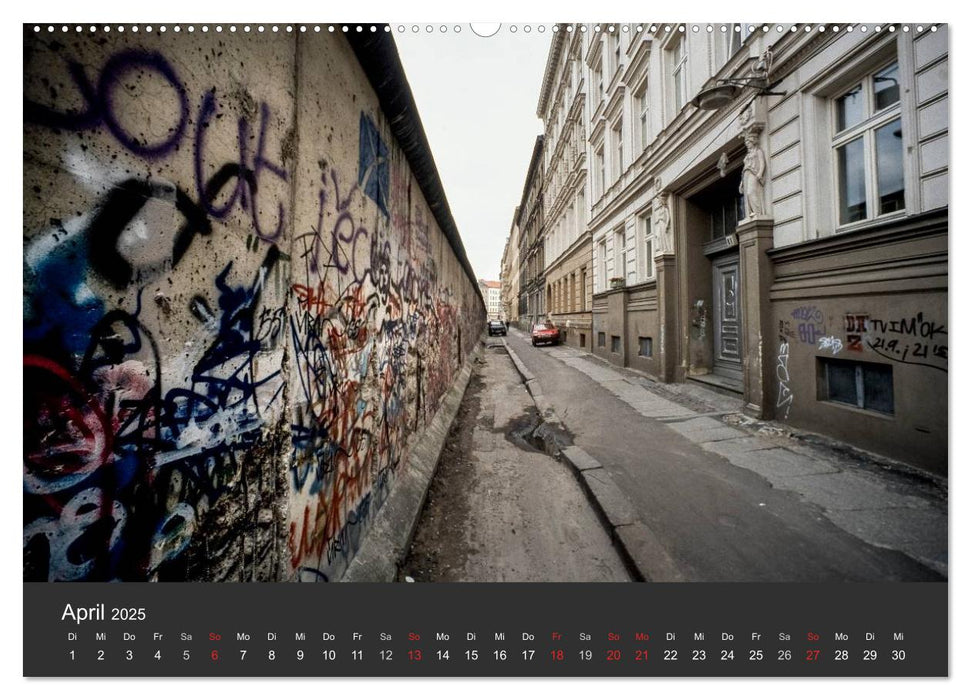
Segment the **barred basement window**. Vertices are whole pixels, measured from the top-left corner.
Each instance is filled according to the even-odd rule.
[[[818,358],[819,363],[818,382],[818,398],[852,406],[862,409],[892,415],[894,411],[894,402],[892,369],[890,365],[825,358]]]
[[[598,332],[598,347],[605,347],[606,345],[606,337],[604,332]]]
[[[621,338],[618,336],[611,336],[611,353],[621,354]]]
[[[653,351],[653,347],[652,338],[648,337],[638,337],[639,347],[639,355],[645,357],[652,357]]]
[[[579,335],[579,343],[580,347],[586,347],[586,341],[585,334],[581,333]]]

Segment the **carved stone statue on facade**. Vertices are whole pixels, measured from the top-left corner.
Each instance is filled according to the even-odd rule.
[[[721,177],[724,178],[727,173],[728,168],[729,164],[729,160],[726,152],[723,151],[721,154],[717,163],[717,168]]]
[[[671,229],[670,213],[667,202],[667,194],[662,191],[661,180],[657,179],[655,183],[655,194],[652,205],[653,213],[653,223],[652,227],[656,237],[658,253],[674,253],[673,235]]]
[[[759,131],[754,129],[746,132],[744,138],[747,151],[743,163],[742,177],[739,192],[744,195],[746,218],[765,215],[764,190],[764,182],[766,166],[765,156],[759,144]]]
[[[767,47],[760,56],[751,72],[752,77],[768,81],[768,76],[771,69],[773,55],[771,47]]]

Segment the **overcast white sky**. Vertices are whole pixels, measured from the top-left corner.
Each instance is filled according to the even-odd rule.
[[[496,35],[486,38],[475,35],[465,23],[459,32],[440,33],[438,24],[430,35],[422,24],[420,31],[399,33],[394,25],[394,37],[416,102],[456,224],[477,277],[498,281],[502,253],[515,208],[519,203],[535,139],[542,131],[542,121],[536,117],[536,108],[551,37],[550,24],[542,34],[532,24],[532,31],[511,33],[505,24]]]

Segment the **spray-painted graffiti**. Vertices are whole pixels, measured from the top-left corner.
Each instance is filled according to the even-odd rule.
[[[223,497],[246,494],[258,502],[261,494],[246,485],[247,471],[260,471],[253,460],[254,450],[267,440],[261,430],[264,413],[278,401],[283,386],[279,370],[258,372],[254,363],[266,346],[256,334],[257,311],[267,276],[280,259],[276,247],[270,247],[252,283],[240,286],[230,283],[231,262],[216,277],[217,300],[215,312],[202,294],[192,298],[192,307],[199,317],[199,336],[211,338],[189,370],[187,384],[166,388],[164,365],[155,334],[146,326],[140,291],[135,311],[109,309],[89,327],[89,318],[79,317],[79,325],[90,341],[80,357],[62,350],[79,337],[79,329],[46,324],[29,315],[25,322],[25,468],[25,578],[53,580],[96,579],[182,579],[193,576],[184,554],[208,511],[218,508]],[[62,349],[58,357],[50,354],[51,349]],[[43,287],[31,296],[44,297]]]
[[[834,356],[843,350],[843,346],[842,340],[834,336],[827,336],[819,339],[818,350],[829,350]]]
[[[784,339],[780,344],[777,361],[776,372],[778,383],[778,397],[776,405],[777,409],[781,409],[780,414],[783,419],[787,419],[793,402],[794,396],[789,385],[791,379],[788,366],[789,356],[789,343]]]
[[[105,127],[121,147],[137,157],[153,162],[170,156],[183,145],[192,122],[189,93],[175,69],[161,53],[130,49],[110,55],[94,79],[89,79],[87,67],[73,60],[66,61],[67,78],[81,104],[64,110],[25,98],[24,122],[81,133]],[[213,88],[203,94],[194,116],[195,129],[191,139],[194,167],[194,188],[198,207],[216,219],[224,219],[237,205],[245,211],[257,236],[270,242],[278,239],[284,227],[285,213],[282,200],[276,203],[276,221],[268,227],[260,218],[261,207],[258,193],[267,190],[271,178],[286,183],[287,171],[268,156],[268,133],[272,108],[265,102],[258,103],[239,87],[239,114],[235,124],[238,153],[235,161],[218,164],[215,173],[207,177],[206,166],[210,161],[207,145],[210,137],[207,133],[223,115],[223,105]],[[170,96],[177,104],[167,124],[154,113],[144,112],[143,121],[132,122],[132,111],[119,108],[118,93],[146,93],[159,102]],[[194,228],[181,232],[176,241],[177,258],[182,256],[194,234],[208,232]],[[140,193],[119,188],[123,201],[118,208],[125,213],[136,205],[133,199]],[[220,205],[214,202],[234,180],[232,191]],[[179,204],[187,206],[183,193]],[[255,138],[255,152],[250,152]],[[110,238],[111,228],[104,236]]]
[[[919,312],[915,315],[893,319],[869,319],[869,332],[864,339],[866,347],[882,357],[901,363],[917,365],[947,372],[948,360],[947,330],[945,325]]]
[[[846,313],[845,318],[846,346],[848,350],[855,352],[863,352],[864,348],[863,343],[863,339],[867,332],[867,326],[869,319],[869,315],[864,313]]]
[[[435,260],[391,235],[388,218],[362,218],[369,199],[379,208],[388,186],[367,184],[381,178],[380,169],[344,187],[340,172],[321,159],[317,226],[296,238],[293,292],[296,304],[290,318],[291,345],[294,349],[295,393],[293,400],[291,482],[294,495],[289,532],[290,563],[304,580],[330,580],[340,573],[359,546],[361,532],[386,498],[393,476],[405,459],[407,433],[425,424],[452,380],[459,361],[456,340],[460,333],[455,301],[447,289],[439,287]],[[361,157],[382,152],[372,120],[361,118]],[[407,171],[398,167],[393,178],[408,178]],[[410,217],[408,231],[424,228]],[[392,222],[408,217],[396,210]]]
[[[306,233],[291,235],[289,150],[294,138],[278,108],[254,98],[238,79],[196,87],[181,78],[177,61],[158,52],[128,48],[88,64],[56,51],[66,74],[58,91],[25,99],[25,125],[65,136],[60,165],[84,194],[84,211],[44,211],[45,224],[25,244],[24,355],[24,580],[237,580],[291,578],[320,581],[337,579],[357,550],[407,458],[409,436],[432,419],[478,333],[481,301],[454,262],[401,152],[393,145],[379,116],[353,107],[340,127],[357,139],[357,152],[320,160],[315,223]],[[140,96],[152,109],[132,107]]]
[[[790,330],[788,321],[780,322],[780,333],[797,340],[803,344],[816,345],[826,333],[823,313],[819,308],[813,305],[797,307],[791,314],[797,328],[794,333]]]
[[[822,324],[824,319],[822,311],[812,304],[808,306],[802,306],[797,308],[791,313],[791,317],[796,320],[812,322],[818,324]]]

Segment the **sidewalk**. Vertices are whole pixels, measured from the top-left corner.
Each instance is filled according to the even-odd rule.
[[[614,367],[587,353],[568,347],[532,348],[526,335],[511,328],[505,343],[542,415],[555,427],[561,424],[572,444],[561,447],[562,457],[574,466],[613,529],[617,542],[646,580],[732,581],[937,580],[947,577],[947,487],[921,476],[891,469],[833,441],[793,439],[782,426],[750,420],[741,413],[741,401],[690,384],[660,385],[633,371]]]

